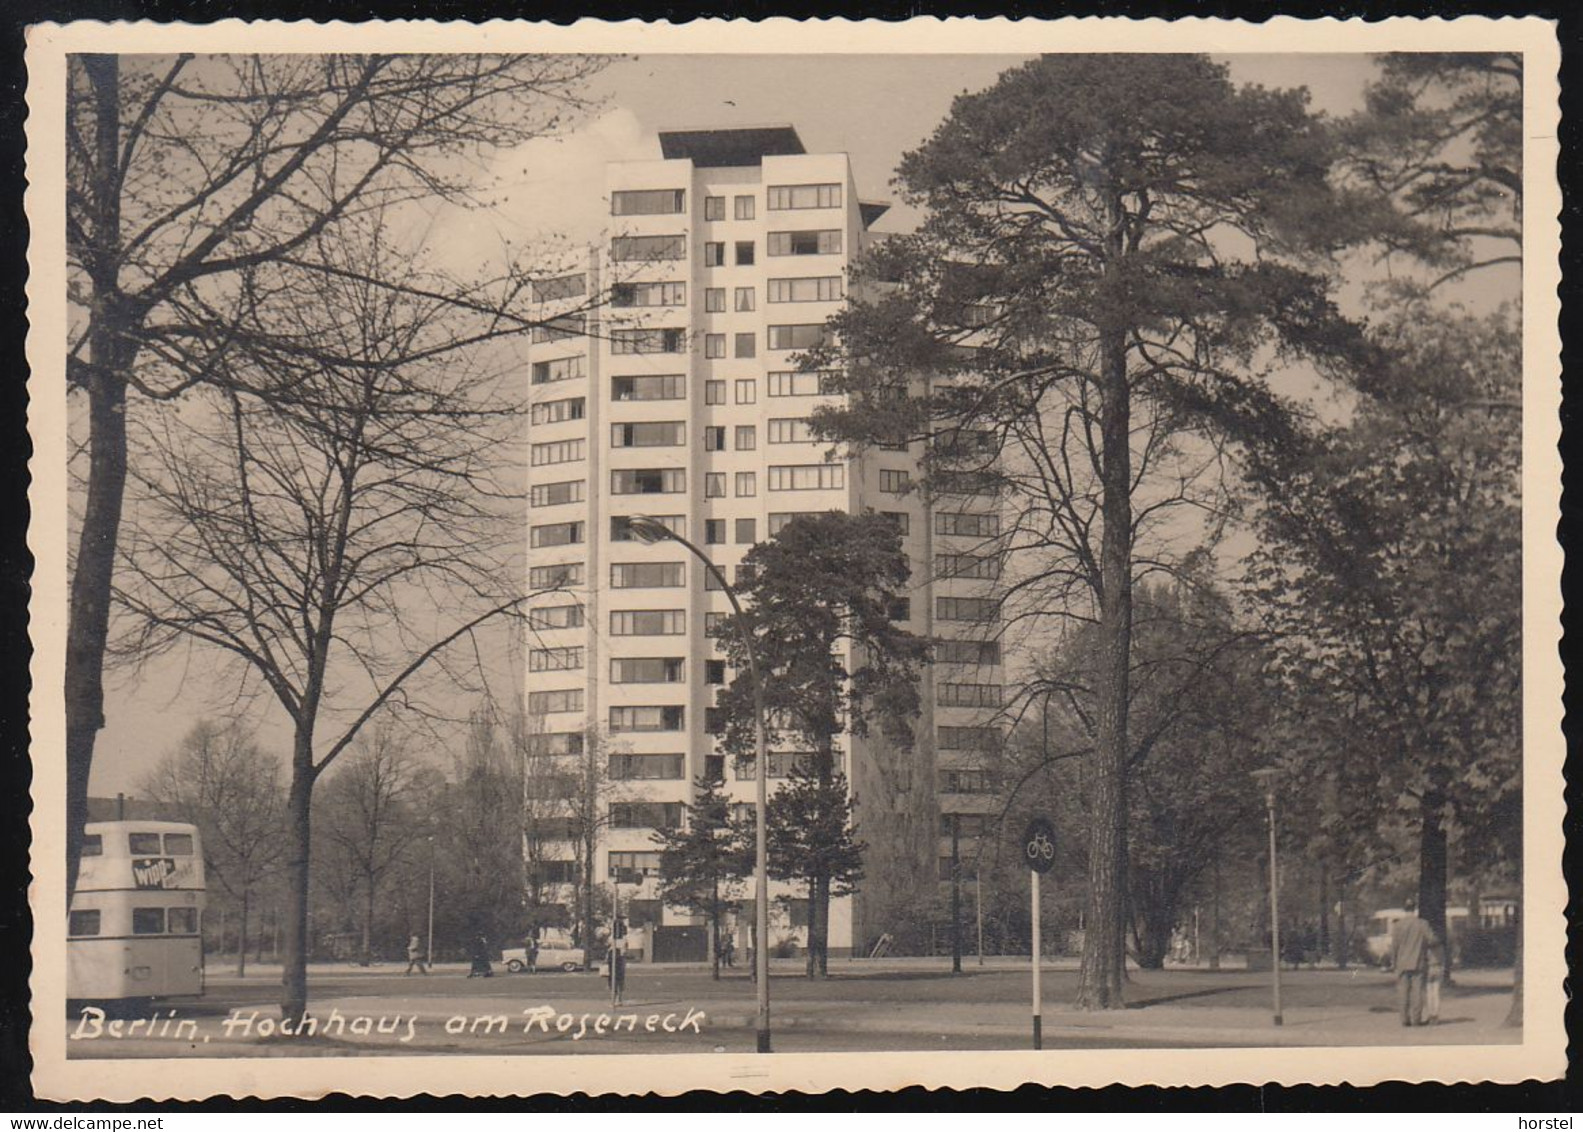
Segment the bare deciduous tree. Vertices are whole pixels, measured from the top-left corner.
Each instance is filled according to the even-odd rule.
[[[364,734],[335,775],[326,782],[319,826],[330,850],[342,858],[364,903],[361,930],[361,965],[368,966],[372,961],[377,904],[387,879],[405,862],[414,845],[428,832],[413,806],[417,767],[406,745],[388,722]]]
[[[237,976],[245,975],[250,911],[259,885],[282,867],[285,847],[284,798],[281,785],[279,760],[263,750],[237,726],[206,720],[198,722],[143,783],[143,790],[150,798],[178,806],[201,829],[206,871],[238,906]]]
[[[508,383],[460,348],[473,337],[471,323],[442,298],[423,299],[377,282],[413,271],[381,244],[377,229],[317,245],[313,254],[335,271],[277,265],[262,273],[271,299],[258,313],[267,334],[240,345],[223,363],[234,376],[225,386],[206,389],[176,410],[142,414],[135,471],[134,521],[124,533],[118,599],[130,617],[117,649],[138,657],[184,642],[215,648],[239,662],[244,680],[259,682],[286,712],[292,728],[284,1017],[295,1023],[306,1009],[307,901],[311,797],[316,780],[378,714],[394,709],[445,714],[422,698],[415,678],[450,647],[520,604],[508,493],[496,476],[517,421]],[[269,388],[287,381],[293,396],[271,403],[237,394],[234,387]],[[289,347],[293,340],[319,344],[313,357]]]
[[[240,333],[256,327],[259,296],[248,274],[270,264],[311,269],[314,242],[381,210],[426,199],[466,200],[471,163],[486,152],[551,132],[583,105],[578,89],[604,62],[595,56],[367,55],[183,56],[76,55],[70,59],[66,121],[69,296],[73,312],[67,376],[83,403],[84,488],[71,582],[65,671],[68,893],[75,886],[96,734],[104,722],[103,672],[126,482],[128,405],[144,399],[169,400],[212,382],[244,391],[253,375],[227,361]],[[491,316],[492,332],[514,332],[533,323],[518,301],[529,281],[513,270],[497,284],[455,295],[453,301]],[[382,285],[391,292],[412,284],[396,275]]]

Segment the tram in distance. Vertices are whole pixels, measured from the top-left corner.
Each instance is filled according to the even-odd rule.
[[[205,879],[199,832],[195,825],[173,821],[121,820],[87,823],[78,882],[69,914],[67,953],[67,999],[74,1001],[108,1001],[202,995],[205,976],[201,921],[205,900]]]

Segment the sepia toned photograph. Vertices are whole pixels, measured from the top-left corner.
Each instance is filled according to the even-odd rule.
[[[1046,1084],[1520,1080],[1563,1072],[1561,791],[1555,31],[1541,21],[1137,25],[918,20],[899,24],[296,26],[63,25],[29,37],[34,607],[34,1088],[52,1097],[597,1092]]]

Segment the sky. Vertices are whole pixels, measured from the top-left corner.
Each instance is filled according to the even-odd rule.
[[[919,215],[896,198],[890,181],[902,155],[922,143],[949,112],[956,95],[986,88],[1001,74],[1030,57],[1011,55],[678,55],[643,56],[618,60],[596,78],[588,94],[604,103],[586,122],[566,136],[534,141],[498,156],[479,194],[486,206],[466,212],[443,210],[429,234],[442,264],[463,270],[476,267],[479,255],[535,246],[556,238],[576,243],[596,238],[608,221],[603,169],[605,162],[659,158],[658,132],[667,129],[794,124],[809,153],[848,153],[861,197],[893,204],[875,231],[902,232],[915,227]],[[1313,108],[1339,117],[1362,107],[1361,92],[1373,69],[1367,55],[1221,55],[1234,81],[1275,87],[1308,86]]]
[[[578,245],[596,237],[609,218],[602,196],[605,162],[657,158],[659,130],[792,123],[810,152],[846,152],[863,199],[892,200],[893,210],[876,226],[879,231],[907,231],[918,217],[894,199],[889,182],[900,157],[926,139],[960,93],[982,89],[1027,57],[1004,55],[838,55],[816,56],[649,55],[618,60],[597,77],[589,93],[603,104],[563,138],[538,140],[499,155],[480,172],[480,208],[439,210],[427,222],[429,242],[442,265],[472,271],[509,249],[531,248],[556,238]],[[107,725],[100,735],[90,789],[95,795],[138,794],[138,784],[200,718],[224,715],[236,691],[204,653],[152,661],[139,673],[110,673],[107,680]],[[1275,87],[1308,86],[1314,109],[1338,116],[1357,110],[1372,69],[1367,55],[1249,55],[1223,56],[1234,81]],[[272,707],[274,714],[257,722],[260,741],[285,751],[287,733],[278,707],[263,696],[254,702],[255,713]]]

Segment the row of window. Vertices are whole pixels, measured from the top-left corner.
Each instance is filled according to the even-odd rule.
[[[1002,559],[1000,555],[980,555],[940,553],[935,556],[935,576],[940,579],[957,578],[994,580],[1000,578],[1002,570]]]
[[[844,298],[844,277],[834,276],[770,278],[767,282],[766,293],[767,301],[773,304],[789,303],[838,301]],[[731,306],[737,314],[756,311],[756,289],[750,285],[733,288]],[[705,288],[705,313],[725,313],[727,309],[727,288]]]
[[[614,588],[679,587],[685,584],[684,562],[616,564],[612,565],[611,583]],[[992,598],[939,596],[936,600],[936,617],[946,621],[993,622],[999,617],[998,602]],[[534,591],[581,585],[585,580],[583,562],[533,566],[530,571],[530,586]],[[772,512],[768,515],[768,535],[775,537],[791,522],[799,518],[814,518],[825,512],[816,511]],[[753,542],[753,519],[736,520],[736,542],[746,544]],[[897,522],[903,534],[907,533],[909,518],[906,513],[881,513]],[[706,527],[706,541],[725,541],[710,536],[724,534],[723,527]],[[706,523],[722,523],[726,520],[706,520]],[[952,517],[937,514],[937,521]],[[559,524],[554,526],[576,526],[581,524]]]
[[[611,193],[611,215],[618,216],[683,214],[686,210],[684,189],[651,189],[647,190],[618,190]],[[843,191],[839,183],[766,186],[766,206],[771,211],[842,207]],[[736,220],[751,220],[755,218],[756,196],[749,194],[733,196],[733,215]],[[704,220],[709,221],[724,221],[726,197],[722,196],[705,196],[704,201]]]
[[[615,542],[642,541],[632,523],[632,516],[612,516],[610,522],[610,538]],[[678,515],[645,516],[651,522],[680,537],[686,537],[686,516]]]
[[[939,832],[941,837],[948,837],[952,835],[954,824],[960,838],[965,839],[971,838],[976,839],[993,832],[995,827],[992,815],[977,813],[941,813],[939,817]],[[948,856],[945,860],[949,862]]]
[[[531,335],[532,342],[540,344],[557,342],[583,336],[586,332],[586,321],[582,315],[569,315],[550,319],[546,322],[533,328]]]
[[[610,616],[611,636],[679,636],[687,632],[684,610],[666,610],[613,610]],[[611,659],[611,682],[619,684],[685,683],[684,657],[643,657]],[[998,665],[1000,661],[999,642],[943,641],[936,662]],[[531,672],[577,670],[584,666],[584,650],[580,647],[530,649]],[[995,749],[999,732],[992,728],[941,728],[939,745],[944,749]],[[955,706],[987,706],[999,705],[1000,685],[941,685],[952,690],[942,693],[942,704],[949,698]],[[725,683],[725,661],[706,660],[706,684]],[[582,625],[581,606],[563,607],[577,612],[576,625]]]
[[[756,198],[752,195],[736,195],[733,199],[733,211],[735,220],[751,220],[755,218]],[[722,221],[726,219],[725,212],[726,197],[722,196],[706,196],[704,200],[704,221]]]
[[[528,698],[528,711],[532,715],[578,712],[584,711],[584,693],[582,689],[559,690],[530,692]]]
[[[610,300],[613,308],[672,307],[686,305],[686,283],[669,281],[667,282],[621,283],[612,286]]]
[[[935,474],[931,482],[936,495],[997,495],[1002,487],[1002,481],[999,475],[992,471],[969,470],[971,471],[942,471]]]
[[[809,465],[771,465],[767,470],[768,491],[833,490],[845,488],[845,467],[839,464],[813,464]],[[686,470],[678,468],[616,469],[610,473],[612,495],[682,494],[686,491]],[[531,445],[531,465],[542,466],[584,459],[585,441],[580,439]],[[584,542],[580,522],[539,525],[530,531],[530,545],[536,547]],[[572,493],[582,491],[582,481],[561,481],[556,484],[536,485],[546,489],[545,502],[573,502]],[[756,426],[737,426],[733,432],[737,450],[753,450],[756,446]],[[706,450],[719,452],[725,449],[725,428],[712,426],[705,431]],[[724,497],[724,473],[706,473],[706,498]],[[756,494],[756,473],[737,473],[737,495],[746,497]],[[552,487],[558,488],[558,494],[547,491]]]
[[[656,328],[643,327],[612,329],[609,335],[611,353],[615,355],[633,355],[663,353],[680,353],[686,350],[686,331],[682,327]]]
[[[994,684],[941,682],[937,686],[937,701],[942,706],[981,707],[997,707],[1001,705],[1002,685]]]
[[[617,779],[680,779],[684,777],[684,756],[680,754],[647,754],[613,753],[608,756],[610,777]],[[964,727],[940,726],[937,730],[937,749],[988,752],[998,752],[1003,741],[1002,733],[994,727]],[[586,750],[583,731],[559,733],[544,733],[532,737],[535,752],[546,756],[580,756]],[[785,777],[798,759],[807,755],[794,752],[772,752],[767,766],[769,777]],[[708,683],[717,685],[725,683],[725,665],[723,661],[711,660],[706,662],[708,669]],[[738,761],[739,777],[752,777],[752,760]],[[964,835],[977,835],[964,817]],[[952,771],[943,773],[985,775],[980,771]],[[976,792],[957,789],[945,792],[962,793]],[[541,696],[554,696],[558,693],[540,693]]]
[[[529,671],[535,672],[579,670],[583,668],[585,650],[581,647],[559,647],[557,648],[541,648],[529,650]]]
[[[891,494],[905,494],[910,488],[911,484],[910,475],[907,471],[901,470],[881,469],[879,473],[879,488],[881,492]]]
[[[683,610],[634,610],[611,612],[611,636],[681,635],[686,631]],[[685,683],[683,658],[644,658],[612,658],[611,663],[611,683]],[[997,666],[1000,662],[999,642],[941,641],[935,658],[937,662]],[[548,647],[529,650],[529,669],[533,672],[582,670],[585,653],[583,647]],[[945,706],[999,706],[1001,690],[1000,685],[941,684],[940,701]],[[576,617],[553,625],[538,624],[542,628],[569,628],[583,625],[581,606],[569,606],[537,613],[574,612]]]
[[[621,263],[653,263],[685,260],[687,253],[687,237],[682,234],[613,237],[611,249],[611,260]],[[841,254],[843,246],[842,229],[818,229],[814,230],[776,231],[766,233],[766,251],[771,256],[792,256]],[[706,241],[703,246],[705,267],[726,266],[726,241]],[[733,241],[733,259],[737,266],[752,266],[756,260],[755,241]]]
[[[585,419],[586,413],[586,397],[574,397],[536,403],[530,408],[530,422],[534,425],[547,425]]]
[[[989,772],[981,769],[939,770],[938,792],[942,794],[987,794],[994,793],[994,786]]]
[[[936,749],[944,750],[999,751],[1004,737],[998,728],[985,726],[942,726],[937,728]]]
[[[748,332],[734,334],[732,357],[739,359],[750,359],[756,357],[757,334]],[[722,359],[726,357],[726,335],[721,333],[705,333],[704,338],[704,356],[709,359]]]
[[[560,733],[543,733],[532,736],[530,740],[535,753],[548,756],[566,756],[581,755],[585,749],[585,734],[581,731]]]
[[[198,909],[191,907],[133,907],[132,912],[132,931],[134,935],[175,935],[196,936],[198,932]],[[102,912],[98,909],[73,910],[69,915],[68,934],[72,937],[88,937],[101,935],[102,929]]]
[[[531,284],[532,299],[537,302],[546,302],[578,297],[586,294],[587,282],[586,276],[580,272],[538,280],[534,280]]]
[[[684,328],[665,328],[623,328],[611,330],[609,336],[611,353],[615,355],[635,355],[686,352],[686,332]],[[815,348],[825,342],[825,327],[823,323],[769,325],[766,335],[767,348],[773,350],[803,350]],[[753,332],[742,332],[731,335],[733,356],[740,359],[751,359],[757,357],[757,335]],[[714,359],[725,358],[727,334],[707,332],[704,336],[704,357]]]
[[[616,402],[666,400],[683,400],[686,396],[686,376],[681,374],[619,376],[611,378],[611,397]],[[829,372],[773,371],[766,376],[767,392],[769,397],[815,396],[827,393],[835,375]],[[585,418],[586,398],[576,397],[537,403],[531,409],[532,424],[550,424]],[[584,360],[581,356],[533,364],[532,384],[544,384],[585,377]],[[735,380],[735,399],[738,404],[757,403],[757,380],[750,378]],[[705,382],[705,404],[726,404],[726,381],[712,379]]]
[[[194,836],[186,833],[166,833],[133,831],[126,834],[128,854],[134,856],[192,856],[194,852]],[[97,833],[84,835],[81,850],[81,857],[100,856],[104,854],[103,835]]]
[[[757,493],[756,472],[736,472],[734,476],[735,495],[740,498],[756,497]],[[711,472],[705,474],[705,499],[724,498],[726,494],[726,473]]]
[[[609,709],[608,728],[611,733],[623,733],[673,731],[680,731],[685,729],[685,708],[681,705],[647,705],[643,706],[614,706]]]
[[[530,506],[537,508],[581,502],[585,499],[586,480],[573,480],[550,483],[535,484],[530,487]]]
[[[984,666],[1000,665],[1001,661],[1001,647],[999,641],[941,640],[936,643],[934,659],[937,663],[951,663]]]
[[[942,597],[936,597],[936,618],[943,621],[993,622],[999,619],[999,604],[996,599],[979,597]]]

